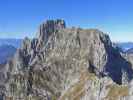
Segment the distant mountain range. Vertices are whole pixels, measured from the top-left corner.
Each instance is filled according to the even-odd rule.
[[[131,48],[127,50],[126,53],[131,54],[132,53],[133,55],[133,48]]]
[[[129,51],[130,51],[131,48],[133,48],[133,42],[118,42],[120,43],[115,43],[117,46],[121,48],[124,52]]]
[[[3,64],[7,62],[8,60],[12,58],[15,53],[18,47],[19,48],[20,47],[22,40],[23,39],[0,39],[0,64]]]
[[[22,40],[23,39],[4,39],[0,38],[0,46],[3,45],[11,45],[15,47],[16,48],[20,47]]]
[[[5,63],[11,58],[12,58],[16,51],[17,50],[14,46],[10,45],[1,45],[0,48],[0,64],[4,64]]]

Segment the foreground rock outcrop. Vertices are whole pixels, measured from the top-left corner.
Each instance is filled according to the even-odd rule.
[[[49,20],[42,24],[41,23],[39,30],[37,38],[30,40],[29,38],[25,38],[21,47],[17,52],[14,57],[6,66],[3,72],[4,78],[4,84],[1,86],[5,87],[5,91],[3,89],[6,99],[13,100],[122,100],[126,99],[128,100],[130,95],[129,90],[129,84],[133,77],[133,72],[131,63],[121,56],[119,52],[112,44],[110,40],[108,35],[96,29],[67,28],[65,22],[62,20]]]

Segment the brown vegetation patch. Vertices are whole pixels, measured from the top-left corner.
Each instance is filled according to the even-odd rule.
[[[92,80],[96,77],[95,76],[94,74],[90,73],[87,71],[82,71],[78,82],[72,85],[65,93],[61,98],[60,100],[80,100],[80,99],[85,93],[85,87],[84,89],[85,84],[87,81],[88,80]]]
[[[109,92],[106,98],[110,100],[118,100],[119,97],[124,97],[129,95],[129,91],[127,86],[111,85],[107,88],[110,88]]]

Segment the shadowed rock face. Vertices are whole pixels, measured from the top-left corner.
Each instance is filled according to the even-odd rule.
[[[107,84],[100,83],[100,78],[104,83],[103,77],[109,77],[116,83],[121,84],[124,82],[130,82],[133,74],[130,63],[125,60],[120,54],[113,46],[108,36],[102,32],[96,29],[90,29],[70,28],[66,28],[65,22],[62,20],[48,20],[40,26],[39,30],[38,37],[31,40],[27,38],[23,41],[22,47],[18,50],[14,57],[6,66],[4,70],[4,74],[6,78],[5,85],[7,91],[6,93],[7,97],[11,97],[15,100],[19,98],[23,98],[25,100],[29,99],[36,100],[53,100],[53,98],[58,99],[64,100],[65,98],[73,100],[77,98],[72,96],[75,94],[75,91],[79,91],[79,93],[76,93],[78,98],[79,98],[85,94],[86,95],[88,94],[87,89],[91,88],[92,92],[95,87],[95,83],[98,83],[96,87],[96,94],[99,90],[99,96],[93,95],[86,98],[90,98],[92,97],[95,99],[101,96],[100,92],[101,94],[107,91],[102,91],[102,87],[105,87]],[[71,94],[66,94],[70,88]],[[86,86],[89,82],[90,86]],[[111,84],[116,84],[112,82],[111,82]],[[110,78],[108,81],[110,82]],[[94,84],[94,86],[90,87]],[[99,85],[100,84],[104,86]]]
[[[126,81],[127,83],[131,81],[133,77],[133,75],[132,64],[123,57],[121,55],[117,49],[118,48],[109,47],[105,45],[106,50],[108,55],[108,59],[106,64],[105,67],[105,72],[108,72],[108,74],[113,80],[114,81],[119,84],[123,84],[121,83],[125,84]]]

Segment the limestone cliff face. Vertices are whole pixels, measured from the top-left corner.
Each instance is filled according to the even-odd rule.
[[[123,58],[116,48],[113,47],[108,35],[107,35],[100,31],[96,29],[67,28],[65,22],[62,20],[48,20],[40,26],[37,38],[31,39],[25,38],[21,47],[17,52],[14,57],[6,66],[4,72],[5,77],[6,97],[15,100],[75,100],[98,100],[109,99],[110,97],[109,93],[114,86],[118,87],[118,93],[123,87],[117,86],[117,84],[127,83],[131,81],[133,74],[132,68],[130,63]],[[128,96],[128,87],[124,87],[127,90],[126,93],[118,94],[118,96]],[[113,95],[111,93],[111,97],[113,96],[117,98]]]

